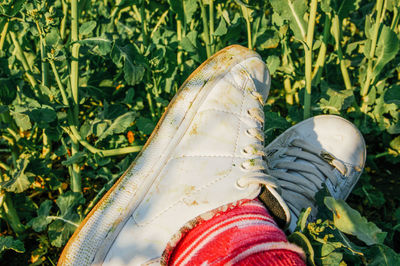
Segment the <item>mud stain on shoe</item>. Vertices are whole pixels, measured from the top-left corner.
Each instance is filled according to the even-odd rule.
[[[197,129],[198,125],[197,124],[193,124],[190,132],[189,133],[190,136],[197,135],[198,134],[198,130]]]
[[[183,202],[188,206],[195,206],[200,204],[195,200],[191,200],[193,201],[186,199],[184,199]]]
[[[184,190],[184,193],[187,195],[191,194],[196,188],[194,187],[196,186],[186,186]]]

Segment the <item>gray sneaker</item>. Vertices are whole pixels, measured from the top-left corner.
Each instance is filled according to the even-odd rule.
[[[366,145],[360,132],[352,123],[338,116],[330,115],[320,115],[303,121],[288,129],[265,148],[265,157],[267,164],[267,173],[278,180],[280,188],[274,190],[267,187],[260,197],[273,212],[277,212],[279,217],[286,222],[290,231],[294,231],[301,210],[308,207],[314,207],[311,216],[315,215],[315,195],[322,187],[324,183],[332,196],[337,199],[346,199],[359,179],[365,164],[366,154]],[[277,195],[275,190],[280,194],[281,198]],[[289,208],[290,215],[286,212]]]

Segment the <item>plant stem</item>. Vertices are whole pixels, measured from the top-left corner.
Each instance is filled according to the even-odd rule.
[[[11,31],[9,32],[14,45],[16,49],[16,55],[19,60],[20,60],[25,71],[25,74],[29,81],[31,85],[35,92],[37,92],[36,85],[37,85],[37,81],[36,80],[31,73],[32,73],[31,69],[27,61],[23,51],[16,36],[14,32]]]
[[[328,15],[325,15],[324,28],[322,42],[320,47],[319,52],[313,72],[312,76],[312,80],[313,80],[315,85],[318,85],[321,79],[322,74],[322,70],[325,64],[326,55],[328,39],[331,25],[330,18]]]
[[[306,45],[304,45],[305,53],[305,72],[306,88],[304,98],[304,119],[310,118],[311,114],[311,93],[312,71],[312,55],[313,37],[314,33],[315,21],[317,6],[317,0],[312,0],[311,5],[306,40]]]
[[[93,146],[84,139],[83,139],[75,126],[69,126],[70,132],[68,132],[71,137],[77,141],[91,152],[100,156],[105,157],[113,156],[131,153],[137,152],[141,150],[143,146],[132,146],[121,148],[106,150],[102,150],[97,148]]]
[[[210,46],[211,54],[213,54],[215,53],[215,49],[214,32],[214,0],[209,0],[209,17],[210,35],[209,33],[210,39]]]
[[[150,39],[152,39],[154,34],[158,29],[162,23],[166,24],[165,18],[168,14],[169,10],[166,10],[160,17],[153,29],[150,35]]]
[[[178,44],[177,61],[178,67],[183,68],[182,61],[182,49],[181,45],[182,37],[182,21],[179,19],[177,19],[177,37],[179,44]]]
[[[103,150],[96,148],[93,146],[80,136],[77,128],[72,123],[72,119],[70,118],[72,115],[70,111],[68,113],[69,120],[68,118],[70,124],[69,128],[72,132],[68,132],[72,139],[76,140],[78,142],[83,146],[93,153],[105,157],[137,152],[141,150],[142,146],[132,146],[123,148],[107,150]],[[54,62],[54,61],[50,60],[50,64],[52,68],[54,75],[61,93],[64,105],[69,106],[68,100],[63,84],[62,84]],[[71,174],[74,173],[73,168],[70,168]],[[63,138],[62,141],[64,143]]]
[[[246,6],[242,5],[241,4],[241,8],[243,16],[246,22],[247,37],[248,41],[248,47],[249,49],[253,49],[252,41],[251,26],[250,20],[249,15],[250,17],[249,10]]]
[[[71,0],[71,39],[72,45],[71,52],[72,56],[71,65],[71,74],[70,76],[72,93],[74,106],[73,105],[75,123],[78,123],[79,107],[78,93],[79,87],[79,48],[80,46],[78,42],[78,21],[79,17],[78,4],[78,0]]]
[[[71,190],[74,192],[81,192],[82,190],[81,181],[80,168],[78,164],[74,163],[73,165],[72,163],[72,169],[70,182],[71,184]],[[79,152],[79,142],[77,139],[77,138],[71,136],[71,154],[72,156]]]
[[[397,33],[396,27],[397,27],[399,21],[400,15],[400,6],[396,7],[394,7],[393,14],[393,19],[390,27],[392,31],[395,31],[393,32]]]
[[[46,130],[47,129],[43,129],[43,146],[42,153],[43,157],[46,157],[50,155],[51,147],[51,142],[47,135]]]
[[[153,103],[151,95],[149,91],[147,91],[146,96],[146,98],[148,102],[151,113],[151,115],[153,119],[153,121],[156,117],[156,116]]]
[[[41,85],[48,87],[49,87],[49,67],[47,62],[46,61],[46,45],[45,41],[43,37],[43,33],[37,21],[36,24],[39,34],[40,47],[41,61],[42,82]]]
[[[64,87],[62,83],[59,75],[54,62],[55,61],[51,60],[49,61],[58,86],[60,90],[63,102],[64,105],[69,106],[68,98],[67,97]]]
[[[387,156],[391,154],[390,152],[384,152],[377,154],[374,156],[372,157],[375,159],[381,158],[382,157]]]
[[[290,73],[286,73],[286,71],[285,70],[284,79],[285,99],[286,103],[290,105],[293,105],[293,91],[290,79]],[[287,39],[286,36],[282,42],[283,50],[283,52],[282,65],[287,66],[289,65],[289,61],[288,58],[290,50],[288,49],[287,44]]]
[[[46,61],[46,45],[45,41],[43,37],[43,33],[37,21],[36,24],[39,34],[40,47],[41,59],[41,67],[42,81],[41,85],[48,87],[49,87],[49,65]],[[46,129],[43,129],[43,146],[42,153],[43,157],[46,157],[50,155],[51,147],[51,142],[46,133]]]
[[[7,21],[4,26],[1,33],[0,42],[0,51],[2,51],[4,46],[5,40],[7,34],[9,23],[9,21]]]
[[[337,51],[341,71],[345,86],[347,90],[351,90],[353,88],[352,87],[349,75],[347,69],[347,65],[346,67],[345,62],[343,59],[343,54],[340,42],[341,36],[341,30],[342,22],[339,17],[338,14],[335,14],[333,20],[333,25],[332,23],[335,42],[335,48]]]
[[[24,226],[21,222],[18,215],[16,210],[14,207],[9,195],[6,193],[4,193],[3,196],[5,198],[2,205],[6,217],[9,224],[15,233],[19,235],[26,230]]]
[[[71,39],[72,45],[71,52],[72,56],[71,63],[71,72],[70,77],[71,83],[71,87],[73,99],[73,108],[74,124],[79,126],[79,100],[78,96],[79,82],[79,59],[78,26],[79,13],[78,6],[78,0],[71,0]],[[71,190],[74,192],[81,192],[81,181],[80,168],[78,164],[72,164],[71,177]],[[79,143],[77,139],[71,136],[71,154],[72,156],[79,152]]]
[[[207,58],[211,56],[210,41],[209,30],[207,16],[205,8],[203,3],[202,1],[204,0],[198,0],[201,10],[201,15],[203,23],[203,36],[206,47]]]
[[[11,168],[9,166],[2,162],[0,162],[0,168],[2,168],[7,171],[9,171]]]
[[[377,43],[379,30],[380,26],[381,23],[380,23],[383,4],[383,0],[377,0],[376,8],[377,10],[377,14],[373,32],[371,45],[370,52],[368,58],[368,62],[367,73],[365,81],[363,86],[359,94],[363,97],[367,95],[368,93],[369,88],[372,76],[372,72],[373,68],[372,69],[373,60]],[[363,107],[362,110],[364,110]]]
[[[61,40],[64,40],[65,38],[66,26],[68,11],[68,3],[67,5],[66,0],[61,0],[62,4],[62,8],[63,16],[60,25],[60,34]]]

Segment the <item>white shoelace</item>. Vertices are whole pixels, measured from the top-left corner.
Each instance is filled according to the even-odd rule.
[[[267,169],[267,173],[277,179],[280,186],[285,192],[282,196],[292,212],[297,216],[300,214],[301,209],[307,206],[313,206],[315,193],[322,187],[322,184],[329,180],[335,190],[339,183],[340,179],[346,178],[348,171],[346,165],[331,154],[301,139],[293,139],[287,147],[266,151]]]
[[[251,108],[247,110],[247,114],[261,125],[261,128],[254,127],[246,130],[246,134],[250,137],[256,138],[261,144],[252,144],[242,149],[243,154],[252,158],[245,161],[241,165],[241,169],[246,172],[248,172],[248,174],[241,177],[237,180],[237,185],[240,187],[245,187],[251,184],[262,184],[280,191],[278,180],[274,177],[266,173],[267,166],[265,160],[261,159],[265,157],[264,148],[262,144],[264,143],[264,133],[262,129],[264,122],[264,114],[262,110],[264,103],[262,95],[256,91],[251,91],[251,95],[259,102],[260,106],[259,108]],[[253,158],[258,157],[260,158]]]
[[[315,193],[322,188],[322,184],[327,182],[331,183],[331,187],[334,191],[340,183],[341,179],[348,177],[349,171],[345,164],[336,158],[331,154],[317,147],[302,139],[292,139],[288,145],[271,150],[267,150],[262,146],[264,141],[264,133],[261,128],[256,127],[247,129],[246,134],[250,137],[256,138],[261,144],[252,144],[242,149],[242,153],[254,159],[249,159],[243,162],[241,166],[242,170],[249,172],[237,180],[238,187],[245,187],[251,184],[262,184],[274,189],[282,196],[292,213],[298,217],[302,209],[305,207],[314,205],[314,201]],[[263,102],[262,95],[256,91],[252,91],[251,95],[260,102],[260,108],[252,108],[247,111],[248,115],[262,125],[264,124],[264,115],[262,111]]]

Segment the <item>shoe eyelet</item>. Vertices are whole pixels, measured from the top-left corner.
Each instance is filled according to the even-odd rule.
[[[241,190],[245,189],[246,187],[247,186],[242,186],[240,183],[240,179],[237,179],[236,182],[236,187]]]
[[[244,165],[244,164],[243,162],[240,166],[241,170],[243,171],[247,171],[248,170]]]
[[[252,134],[251,134],[249,129],[248,128],[245,132],[249,137],[253,137]]]
[[[241,150],[242,154],[247,155],[250,153],[244,148]]]

